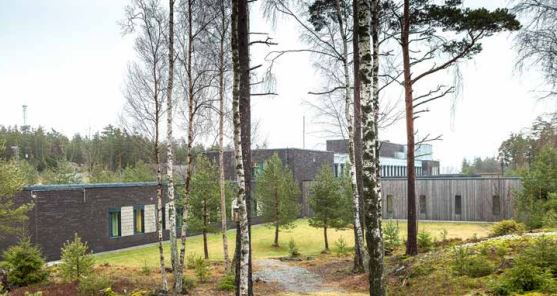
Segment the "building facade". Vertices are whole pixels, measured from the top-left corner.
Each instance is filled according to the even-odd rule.
[[[407,173],[406,145],[392,143],[383,140],[380,144],[379,155],[380,153],[380,175],[383,177],[405,177]],[[440,166],[439,161],[435,161],[432,156],[433,152],[432,146],[428,144],[420,144],[416,151],[415,168],[417,176],[435,176],[440,174]],[[326,140],[326,150],[334,153],[334,158],[333,169],[336,176],[342,175],[345,169],[345,164],[349,161],[348,150],[348,140],[340,139],[342,140]]]

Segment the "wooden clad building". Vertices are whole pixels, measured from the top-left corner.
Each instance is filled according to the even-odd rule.
[[[513,197],[517,191],[521,189],[521,178],[509,177],[472,177],[450,176],[416,178],[416,201],[418,218],[424,220],[471,221],[495,221],[513,218]],[[386,218],[407,219],[407,183],[406,178],[383,178],[381,181],[383,197],[383,216]]]

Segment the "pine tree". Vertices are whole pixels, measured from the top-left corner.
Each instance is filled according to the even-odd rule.
[[[278,248],[279,244],[279,228],[291,228],[295,226],[293,223],[297,218],[299,214],[299,210],[297,197],[299,196],[299,189],[294,180],[292,172],[289,168],[285,167],[277,154],[273,154],[273,156],[265,162],[262,172],[256,176],[257,180],[255,193],[258,206],[260,206],[262,216],[265,222],[272,222],[275,228],[275,236],[273,246]]]
[[[309,203],[310,207],[313,212],[313,216],[309,220],[310,227],[323,228],[324,237],[325,251],[329,250],[327,230],[330,228],[342,229],[347,227],[353,222],[351,210],[351,192],[347,193],[343,191],[342,184],[342,180],[334,177],[332,170],[328,165],[323,165],[320,170],[311,189],[311,194]]]
[[[90,253],[88,246],[86,242],[82,242],[80,237],[76,233],[72,242],[67,241],[62,248],[61,263],[59,266],[62,276],[65,280],[70,281],[79,280],[90,275],[93,271],[94,263],[94,259]]]
[[[201,231],[203,236],[205,259],[209,259],[207,237],[208,233],[216,232],[219,230],[214,226],[220,219],[220,197],[219,174],[216,167],[204,156],[200,155],[195,159],[195,168],[192,177],[190,204],[190,211],[191,215],[189,218],[188,227],[193,231]]]

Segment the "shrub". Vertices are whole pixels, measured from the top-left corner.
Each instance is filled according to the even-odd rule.
[[[146,260],[144,260],[144,264],[141,269],[141,274],[145,275],[146,276],[150,275],[151,271],[151,270],[147,264]]]
[[[188,294],[188,291],[191,291],[197,285],[197,281],[193,278],[186,276],[184,276],[183,281],[183,287],[182,291],[184,294]]]
[[[525,228],[524,224],[518,222],[514,220],[502,220],[493,225],[490,234],[490,236],[494,237],[499,236],[511,234],[520,234],[524,232],[526,228]]]
[[[90,275],[92,273],[94,265],[94,259],[90,253],[86,242],[82,242],[80,237],[75,233],[73,241],[64,243],[62,250],[61,263],[59,266],[62,277],[66,280],[69,281],[79,280]]]
[[[350,253],[350,250],[347,245],[346,240],[342,237],[341,237],[336,241],[335,242],[335,251],[337,254],[338,255],[342,256],[346,255]]]
[[[209,262],[200,256],[194,255],[192,255],[188,257],[188,267],[193,269],[197,277],[200,282],[206,282],[211,273]]]
[[[289,256],[293,258],[295,258],[301,255],[297,246],[294,240],[294,239],[291,238],[289,242],[288,247]]]
[[[541,268],[550,272],[554,275],[557,275],[557,245],[555,241],[545,236],[541,236],[536,238],[532,244],[523,250],[517,260],[524,261]]]
[[[79,295],[84,296],[101,295],[105,295],[110,294],[111,290],[112,283],[107,277],[95,275],[92,275],[81,279],[79,283]]]
[[[3,256],[5,261],[3,265],[8,269],[8,282],[13,285],[18,286],[24,286],[30,284],[42,282],[47,278],[48,274],[45,268],[45,263],[40,250],[37,246],[32,245],[29,238],[23,238],[18,245],[13,246],[4,252]]]
[[[440,235],[441,241],[446,241],[447,239],[448,233],[447,229],[443,228],[440,232]]]
[[[234,274],[227,274],[219,281],[217,286],[219,290],[228,291],[234,291],[235,287],[235,278]]]
[[[550,273],[537,266],[530,264],[523,260],[518,260],[513,266],[504,272],[499,282],[492,284],[492,291],[498,295],[509,295],[515,292],[541,291],[549,293],[557,291],[555,282]]]
[[[398,225],[392,221],[388,221],[385,225],[383,229],[384,245],[385,250],[389,252],[391,252],[402,243],[399,235],[399,230]]]
[[[418,248],[419,248],[421,252],[426,252],[431,250],[433,245],[433,240],[431,234],[425,231],[420,231],[417,236]]]
[[[486,276],[492,273],[494,269],[493,264],[484,256],[471,254],[468,249],[461,247],[456,247],[453,253],[452,269],[455,274],[461,276],[465,275],[474,278]]]

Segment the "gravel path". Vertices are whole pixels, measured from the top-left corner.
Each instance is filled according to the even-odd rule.
[[[279,284],[285,291],[299,293],[322,292],[340,291],[334,288],[326,287],[322,278],[318,275],[302,267],[292,266],[285,262],[274,259],[261,259],[256,261],[257,270],[254,274],[254,279],[269,282],[273,282]]]

